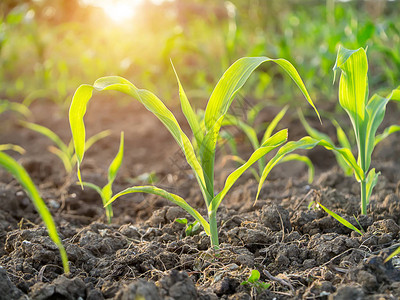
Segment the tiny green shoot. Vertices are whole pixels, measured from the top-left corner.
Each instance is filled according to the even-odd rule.
[[[188,236],[192,236],[196,234],[200,229],[200,224],[196,219],[194,222],[190,222],[185,218],[178,218],[174,221],[181,224],[182,224],[186,226],[185,231],[185,235]]]
[[[88,182],[82,182],[82,185],[90,188],[96,191],[100,196],[102,200],[104,207],[105,205],[106,216],[108,223],[111,223],[113,215],[113,212],[111,204],[106,206],[106,205],[110,200],[113,194],[112,189],[112,185],[116,177],[117,173],[121,166],[123,157],[124,147],[124,135],[122,131],[121,133],[120,144],[118,152],[114,159],[111,163],[108,170],[108,181],[106,185],[102,188],[92,183]]]
[[[259,292],[261,292],[269,288],[272,285],[269,283],[267,283],[260,280],[260,272],[257,270],[252,270],[247,280],[244,281],[240,284],[243,285],[247,285],[254,288]]]

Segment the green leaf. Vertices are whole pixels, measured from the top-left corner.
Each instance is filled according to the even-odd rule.
[[[262,139],[261,140],[261,144],[270,137],[278,124],[284,116],[289,107],[287,104],[274,118],[268,126],[266,130]]]
[[[132,193],[147,193],[157,195],[162,197],[174,203],[182,208],[196,219],[203,227],[207,235],[210,235],[210,227],[207,221],[199,214],[197,210],[193,209],[186,201],[177,195],[168,192],[162,189],[152,186],[137,186],[135,187],[128,188],[120,192],[113,196],[110,200],[105,206],[109,205],[118,198],[124,195]]]
[[[172,66],[178,83],[179,89],[179,93],[182,111],[184,114],[190,126],[197,143],[197,145],[201,145],[203,137],[203,132],[198,121],[197,117],[192,108],[188,100],[183,88],[181,84],[177,73],[174,66],[171,61]]]
[[[364,174],[361,169],[358,165],[353,155],[349,149],[343,148],[338,148],[333,145],[327,141],[323,140],[318,140],[307,136],[297,141],[293,141],[289,142],[280,148],[276,155],[271,159],[263,170],[261,178],[259,182],[257,194],[255,199],[257,200],[263,184],[265,182],[266,178],[274,166],[286,155],[298,149],[310,149],[318,145],[323,146],[329,150],[333,150],[342,156],[345,161],[351,166],[356,174],[359,178],[364,179]]]
[[[260,278],[260,272],[257,270],[252,270],[250,275],[247,281],[250,283],[256,283]]]
[[[355,50],[349,50],[341,46],[338,51],[337,58],[334,68],[335,76],[338,69],[342,70],[339,86],[339,100],[340,104],[350,117],[356,135],[360,159],[365,158],[364,152],[365,138],[365,132],[362,128],[366,126],[366,106],[368,95],[368,82],[367,78],[368,66],[367,58],[365,50],[362,48]],[[364,166],[364,162],[362,161],[363,170],[368,170]]]
[[[179,218],[175,219],[175,222],[185,225],[186,225],[188,224],[188,220],[185,218]]]
[[[399,247],[389,255],[384,261],[385,264],[387,262],[400,253],[400,247]]]
[[[111,183],[115,180],[116,175],[121,166],[123,158],[124,152],[124,132],[121,132],[120,140],[120,144],[118,152],[114,159],[111,163],[109,167],[108,174],[108,182]]]
[[[212,129],[218,120],[226,114],[235,96],[245,83],[249,77],[258,66],[263,63],[269,61],[275,62],[285,70],[298,86],[306,98],[309,103],[314,109],[319,117],[319,114],[312,101],[298,73],[291,63],[283,59],[273,59],[266,57],[245,57],[238,60],[228,68],[216,86],[208,102],[205,113],[205,124],[208,131]]]
[[[393,125],[389,127],[388,127],[380,134],[375,137],[374,147],[383,140],[393,133],[400,131],[400,126],[398,125]]]
[[[88,182],[82,182],[83,186],[90,188],[94,190],[101,196],[102,196],[102,189],[98,186],[92,183]]]
[[[366,186],[367,198],[366,198],[368,201],[367,206],[369,203],[370,197],[372,193],[373,188],[375,187],[378,181],[378,178],[380,174],[380,172],[376,173],[374,168],[369,171],[369,172],[366,179]]]
[[[159,99],[152,93],[146,90],[137,88],[127,80],[121,77],[114,76],[100,78],[96,81],[93,86],[87,85],[80,86],[75,93],[71,105],[69,115],[71,129],[74,141],[75,150],[78,158],[78,177],[80,176],[79,167],[85,151],[85,128],[83,118],[86,111],[86,106],[92,95],[93,88],[99,91],[108,90],[113,90],[125,93],[133,97],[140,102],[160,120],[170,132],[184,153],[188,164],[192,167],[204,195],[205,192],[205,181],[203,172],[201,166],[196,157],[193,147],[185,133],[181,129],[177,121],[173,115]]]
[[[318,205],[326,212],[331,216],[334,218],[343,225],[352,230],[360,234],[361,235],[363,235],[361,231],[349,222],[340,216],[330,210],[322,205],[322,204],[318,202]]]
[[[375,94],[369,101],[367,105],[366,109],[368,116],[368,121],[363,129],[365,130],[366,141],[365,146],[366,147],[365,152],[365,159],[364,166],[365,166],[364,170],[368,170],[370,165],[372,153],[374,148],[375,142],[375,138],[376,132],[379,126],[382,122],[384,117],[387,103],[391,99],[381,97],[381,96]]]
[[[247,160],[248,161],[229,175],[225,182],[224,188],[214,198],[209,206],[208,211],[216,211],[225,196],[230,189],[240,176],[257,161],[262,157],[272,150],[278,147],[284,143],[287,139],[287,129],[285,129],[280,131],[265,141],[261,146],[261,147],[254,151],[250,158]]]
[[[34,184],[25,169],[21,166],[12,158],[6,154],[0,151],[0,165],[13,175],[19,182],[27,193],[46,226],[49,235],[52,240],[57,246],[59,250],[63,264],[64,272],[68,274],[69,272],[69,268],[67,255],[65,249],[57,232],[56,226],[50,212],[42,198],[40,196]]]
[[[24,116],[25,117],[27,117],[31,115],[31,112],[28,107],[23,104],[6,100],[0,100],[0,114],[8,110],[17,112]]]
[[[21,154],[23,154],[25,153],[25,149],[18,145],[10,144],[0,144],[0,151],[4,151],[11,150],[17,152]]]

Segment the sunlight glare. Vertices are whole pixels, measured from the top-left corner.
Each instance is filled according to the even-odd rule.
[[[132,19],[135,14],[135,10],[138,5],[143,1],[141,0],[99,0],[93,1],[89,0],[85,0],[86,3],[89,3],[94,6],[100,7],[104,12],[113,22],[118,23],[122,23],[125,21]]]

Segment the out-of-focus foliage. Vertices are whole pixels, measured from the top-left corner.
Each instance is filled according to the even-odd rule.
[[[244,56],[258,56],[281,57],[293,62],[306,83],[311,89],[311,96],[320,100],[335,98],[331,71],[339,42],[348,48],[368,47],[371,66],[374,71],[369,83],[376,90],[386,90],[400,75],[400,23],[396,22],[400,9],[398,1],[354,1],[344,2],[332,0],[321,1],[311,0],[270,1],[250,0],[215,1],[195,0],[154,1],[144,0],[137,5],[133,19],[119,23],[113,23],[101,8],[89,6],[82,0],[2,0],[0,6],[0,96],[25,101],[28,106],[35,99],[47,98],[63,104],[81,82],[90,82],[106,74],[134,78],[139,87],[145,86],[165,99],[172,99],[176,97],[171,89],[173,75],[170,66],[170,58],[181,72],[182,82],[194,88],[186,92],[193,99],[204,100],[212,90],[213,84],[233,61]],[[246,94],[257,99],[271,98],[284,102],[295,102],[291,93],[277,93],[281,89],[292,90],[291,82],[280,75],[276,67],[265,65],[251,80],[246,88]],[[280,83],[271,85],[272,77],[281,77]]]

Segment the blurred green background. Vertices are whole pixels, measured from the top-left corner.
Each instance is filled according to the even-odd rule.
[[[108,75],[119,75],[127,78],[139,87],[151,90],[166,102],[178,100],[177,85],[170,61],[172,59],[190,100],[199,103],[205,103],[217,81],[229,65],[239,58],[245,56],[264,56],[287,59],[297,68],[316,103],[337,99],[337,89],[333,84],[333,68],[339,43],[348,48],[368,47],[370,86],[373,92],[385,91],[398,85],[400,72],[400,2],[379,0],[372,1],[298,0],[238,0],[234,1],[178,0],[153,1],[147,0],[96,0],[3,0],[0,4],[0,98],[28,104],[35,100],[48,99],[67,107],[76,88],[83,83],[93,83],[97,78]],[[256,100],[266,99],[281,104],[290,102],[294,104],[300,95],[290,78],[286,78],[273,64],[265,64],[253,75],[242,93]]]

